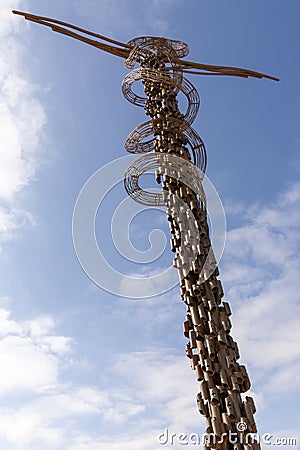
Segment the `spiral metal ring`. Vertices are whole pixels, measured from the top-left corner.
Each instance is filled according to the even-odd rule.
[[[179,89],[187,98],[188,104],[187,109],[184,115],[184,119],[189,125],[193,123],[197,115],[200,105],[200,98],[196,89],[190,81],[183,77],[182,80],[173,79],[169,75],[169,70],[165,73],[150,69],[138,68],[132,71],[125,76],[122,83],[122,91],[125,98],[134,105],[145,107],[147,99],[147,97],[142,97],[134,93],[131,86],[136,82],[143,79],[166,84]]]
[[[154,146],[155,138],[145,141],[148,137],[152,135],[154,131],[151,121],[147,121],[135,128],[128,136],[125,142],[125,148],[127,152],[136,154],[141,153],[148,153],[154,151]],[[177,122],[178,128],[186,138],[191,148],[193,163],[203,172],[205,172],[206,166],[206,152],[204,143],[196,131],[185,122],[179,121]],[[176,121],[173,120],[171,126],[168,128],[163,128],[164,131],[168,131],[174,129],[176,125]],[[186,129],[182,130],[186,125]]]
[[[142,174],[158,169],[166,176],[181,181],[188,186],[201,197],[202,202],[205,204],[206,200],[205,194],[202,185],[202,179],[196,167],[182,158],[172,155],[161,153],[154,153],[145,155],[137,160],[127,168],[124,179],[125,188],[128,194],[136,201],[144,205],[165,206],[170,197],[170,193],[166,191],[162,191],[162,193],[147,191],[140,188],[139,183],[139,179]]]
[[[127,67],[132,68],[138,60],[142,65],[144,59],[153,60],[154,68],[143,66],[133,70],[124,77],[122,84],[122,93],[128,101],[137,106],[141,106],[145,108],[149,99],[136,94],[132,88],[134,83],[142,80],[143,83],[151,82],[155,85],[165,86],[176,94],[179,90],[184,94],[187,100],[187,107],[185,113],[175,117],[164,112],[151,120],[143,123],[135,128],[128,136],[125,143],[125,149],[130,153],[147,153],[155,151],[155,136],[163,132],[171,132],[181,135],[190,147],[190,158],[195,166],[205,173],[206,166],[206,152],[204,144],[201,138],[191,126],[195,119],[200,106],[200,98],[198,92],[191,82],[183,77],[178,60],[178,58],[188,55],[188,46],[183,42],[154,37],[139,37],[128,42],[133,48],[125,62]],[[148,205],[164,205],[165,201],[162,194],[143,190],[139,185],[139,178],[141,174],[154,169],[161,169],[156,158],[145,155],[128,168],[124,180],[125,189],[130,196],[140,203]],[[182,158],[182,165],[186,165],[186,159]],[[180,170],[175,178],[180,177]],[[153,133],[154,138],[149,139]]]
[[[189,48],[187,44],[182,41],[177,40],[173,40],[164,38],[147,36],[141,36],[143,37],[132,38],[127,44],[135,47],[135,46],[139,47],[143,46],[143,48],[148,48],[151,50],[153,49],[153,45],[160,45],[165,42],[169,47],[167,48],[172,47],[176,54],[176,58],[182,58],[186,57],[189,53]]]

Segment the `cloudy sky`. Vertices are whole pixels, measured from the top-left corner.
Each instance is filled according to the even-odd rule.
[[[201,109],[194,125],[206,144],[208,155],[208,174],[222,199],[227,219],[227,241],[220,268],[225,294],[233,309],[233,334],[239,345],[243,362],[247,365],[258,410],[256,416],[260,432],[284,438],[300,436],[299,393],[300,389],[299,312],[300,184],[299,79],[299,2],[279,0],[254,0],[250,2],[189,0],[43,0],[2,0],[0,7],[0,271],[0,446],[6,450],[134,450],[154,450],[165,447],[179,449],[183,445],[161,446],[157,436],[166,428],[175,433],[203,433],[205,425],[196,408],[197,381],[184,354],[185,340],[181,332],[185,310],[176,287],[165,294],[148,299],[132,300],[110,294],[97,287],[87,276],[77,260],[72,241],[72,213],[80,190],[97,169],[125,155],[123,144],[129,132],[146,119],[142,110],[129,104],[121,94],[121,82],[127,71],[122,60],[13,16],[9,10],[19,9],[67,21],[125,42],[139,35],[158,35],[182,40],[190,44],[190,60],[214,64],[244,67],[280,76],[281,82],[190,76],[201,96]],[[107,195],[97,216],[97,236],[103,254],[114,268],[124,274],[151,275],[159,273],[171,265],[172,255],[168,249],[150,266],[129,262],[114,249],[110,233],[111,218],[115,209],[126,196],[120,183]],[[141,252],[149,247],[148,235],[154,227],[167,231],[162,211],[152,210],[138,215],[129,228],[132,242]]]

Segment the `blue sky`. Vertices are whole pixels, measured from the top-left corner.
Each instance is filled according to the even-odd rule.
[[[255,416],[261,433],[271,433],[280,437],[300,437],[299,394],[299,247],[300,159],[298,58],[299,52],[299,3],[274,0],[235,1],[125,0],[21,1],[2,0],[0,8],[0,129],[0,247],[1,251],[0,310],[0,445],[7,450],[26,449],[95,450],[153,450],[160,447],[156,436],[167,427],[174,433],[204,432],[205,425],[196,408],[195,397],[198,385],[184,353],[185,341],[181,329],[185,312],[177,287],[165,294],[151,299],[135,301],[107,294],[91,282],[78,263],[72,241],[72,214],[77,197],[83,185],[96,170],[111,161],[125,155],[123,144],[130,131],[146,119],[142,110],[126,102],[121,93],[121,82],[127,71],[122,60],[62,36],[10,14],[10,9],[19,9],[67,21],[125,42],[138,35],[157,35],[183,40],[190,45],[189,60],[250,68],[280,77],[280,83],[262,80],[190,76],[201,96],[201,108],[194,125],[206,144],[208,159],[207,173],[222,199],[228,224],[226,245],[220,268],[225,294],[233,309],[233,335],[239,344],[243,362],[247,365],[258,410]],[[153,273],[171,265],[172,253],[167,249],[161,258],[149,266],[127,263],[114,249],[110,239],[110,220],[115,207],[126,196],[121,184],[111,192],[97,218],[99,243],[111,264],[124,273]],[[139,250],[147,250],[149,233],[154,226],[167,231],[162,211],[143,212],[131,225],[132,240]]]

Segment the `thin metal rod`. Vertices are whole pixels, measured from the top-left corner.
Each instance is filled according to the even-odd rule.
[[[122,42],[114,40],[105,36],[79,27],[71,24],[67,22],[64,22],[59,20],[37,15],[16,10],[11,11],[15,14],[24,16],[27,20],[37,19],[37,21],[40,21],[52,23],[70,28],[80,32],[100,39],[125,48],[132,49],[132,46]]]
[[[62,21],[21,11],[13,10],[12,13],[23,16],[26,19],[33,22],[50,27],[54,31],[58,33],[63,34],[83,42],[104,51],[123,58],[127,59],[133,47],[130,45],[84,29]],[[236,76],[245,78],[252,77],[261,79],[262,78],[266,78],[275,81],[279,81],[279,78],[262,73],[236,67],[216,66],[178,59],[173,62],[180,64],[178,68],[174,67],[173,70],[182,70],[187,73],[199,75],[213,75]],[[72,29],[84,34],[92,36],[115,45],[109,45],[86,37],[69,30]]]
[[[36,23],[50,27],[54,31],[68,36],[81,41],[88,44],[107,52],[123,58],[127,58],[129,56],[130,50],[124,48],[124,49],[102,43],[98,41],[90,39],[79,34],[55,24],[58,23],[62,24],[67,27],[76,29],[79,27],[72,26],[63,22],[57,21],[53,19],[49,20],[49,19],[34,15],[14,10],[13,13],[23,16],[28,20]],[[95,33],[83,31],[87,34],[98,36],[102,36]],[[109,42],[113,41],[108,38],[100,37]],[[119,43],[121,45],[126,46],[126,44]]]
[[[280,79],[269,75],[251,70],[236,67],[224,66],[218,66],[210,65],[183,60],[179,60],[180,63],[183,70],[188,73],[198,74],[202,74],[204,73],[194,71],[190,71],[190,69],[199,69],[211,72],[215,72],[230,76],[239,76],[247,78],[247,77],[262,78],[266,78],[275,81],[280,81]]]

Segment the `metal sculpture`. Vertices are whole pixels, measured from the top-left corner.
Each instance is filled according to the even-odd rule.
[[[197,90],[182,74],[193,73],[204,75],[225,75],[245,77],[266,78],[278,81],[275,77],[239,68],[201,64],[182,60],[189,54],[188,46],[180,41],[154,37],[141,37],[133,39],[125,44],[85,30],[63,22],[18,11],[13,11],[27,19],[50,27],[55,31],[77,39],[125,59],[126,68],[132,68],[139,62],[140,67],[131,71],[123,80],[122,89],[125,98],[135,105],[143,107],[150,120],[136,127],[126,139],[125,148],[130,153],[145,154],[127,169],[124,181],[126,191],[134,200],[147,205],[165,205],[171,233],[171,250],[175,252],[174,265],[178,270],[181,296],[186,305],[187,313],[183,328],[184,334],[189,340],[186,346],[186,352],[200,385],[197,401],[199,412],[206,417],[208,438],[205,448],[244,450],[258,450],[261,446],[250,435],[257,432],[254,418],[255,408],[253,399],[249,396],[242,398],[241,394],[249,391],[250,383],[245,366],[238,363],[239,353],[237,344],[231,336],[230,307],[228,302],[222,301],[223,291],[221,283],[218,279],[219,271],[212,251],[207,218],[205,194],[202,188],[201,177],[206,167],[206,153],[203,141],[191,126],[198,112],[200,100]],[[144,191],[139,185],[139,176],[150,169],[156,169],[156,181],[162,184],[162,193]],[[180,90],[187,98],[187,110],[183,115],[178,108],[177,94]],[[133,90],[134,83],[140,80],[143,84],[146,97],[138,96]],[[237,443],[232,443],[229,437],[235,432],[238,437]],[[81,35],[88,35],[109,43],[100,42]]]

